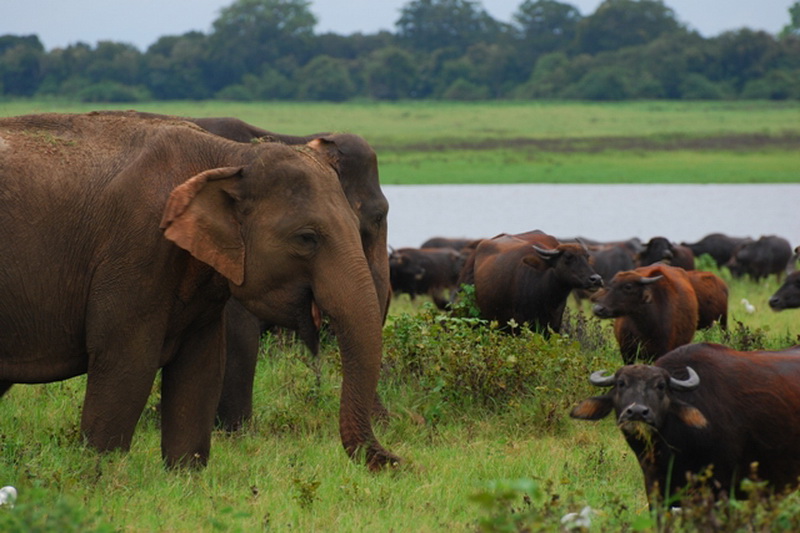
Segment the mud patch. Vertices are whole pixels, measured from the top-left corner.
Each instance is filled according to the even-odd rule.
[[[375,148],[395,152],[425,152],[470,150],[529,149],[543,152],[566,153],[594,153],[606,151],[756,151],[768,149],[785,150],[795,150],[800,148],[800,133],[789,132],[777,135],[755,134],[737,134],[698,137],[680,136],[624,137],[559,138],[549,139],[523,138],[501,139],[486,139],[471,141],[440,141],[399,146],[384,146]]]

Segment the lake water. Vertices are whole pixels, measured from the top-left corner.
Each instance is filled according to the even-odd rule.
[[[602,241],[639,237],[645,242],[654,236],[663,236],[677,242],[684,241],[693,242],[712,232],[721,232],[732,236],[751,237],[774,234],[784,237],[794,246],[800,245],[800,184],[777,185],[521,185],[427,185],[419,186],[385,185],[381,187],[390,202],[388,244],[393,247],[417,247],[432,236],[477,238],[494,236],[499,233],[516,233],[537,229],[561,238],[580,236]]]

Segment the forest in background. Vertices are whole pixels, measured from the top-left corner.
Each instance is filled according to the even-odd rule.
[[[612,100],[641,99],[731,100],[736,99],[800,99],[800,1],[788,9],[787,24],[779,35],[743,28],[706,38],[686,27],[662,0],[605,0],[587,17],[569,3],[552,0],[523,0],[508,23],[493,19],[478,0],[412,0],[403,6],[393,32],[383,31],[372,34],[315,33],[316,19],[307,0],[235,0],[220,12],[209,33],[197,32],[163,36],[144,51],[123,42],[76,43],[46,51],[37,35],[0,35],[0,99],[27,97],[69,99],[86,102],[138,102],[152,100],[195,100],[216,99],[240,101],[288,100],[317,101],[438,99],[457,100],[549,99]]]

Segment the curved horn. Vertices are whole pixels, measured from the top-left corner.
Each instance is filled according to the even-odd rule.
[[[613,386],[615,378],[615,374],[605,375],[606,370],[600,370],[592,373],[590,376],[589,380],[592,385],[599,387],[606,387]]]
[[[686,391],[692,390],[698,387],[700,383],[700,379],[695,370],[688,366],[686,367],[689,377],[685,380],[679,380],[673,377],[670,377],[670,386],[673,390]]]
[[[648,277],[644,277],[640,278],[638,282],[643,285],[647,285],[652,284],[658,281],[663,278],[663,275],[657,275],[659,276]]]
[[[578,244],[580,244],[584,251],[589,252],[589,248],[581,238],[576,237],[575,240]]]
[[[542,248],[536,245],[532,245],[533,249],[539,254],[543,256],[550,257],[554,257],[560,255],[562,252],[556,249],[552,249]]]

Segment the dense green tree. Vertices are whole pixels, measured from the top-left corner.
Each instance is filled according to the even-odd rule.
[[[419,50],[430,51],[454,46],[463,50],[478,42],[491,42],[500,36],[502,25],[493,19],[476,0],[412,0],[401,9],[401,15],[396,24],[398,38],[404,45]]]
[[[780,34],[782,38],[793,36],[800,37],[800,2],[796,2],[787,10],[789,11],[790,21],[782,30]]]
[[[371,97],[378,99],[395,100],[413,97],[413,92],[418,74],[415,58],[409,51],[392,46],[377,50],[370,54],[365,63],[364,70],[368,92]]]
[[[45,55],[43,46],[36,35],[22,36],[5,35],[0,37],[0,91],[6,94],[18,96],[30,96],[36,92],[42,79],[42,65]]]
[[[709,40],[706,45],[709,56],[709,63],[706,69],[706,75],[713,80],[725,80],[732,84],[736,91],[741,91],[745,84],[749,81],[763,76],[775,67],[780,58],[780,48],[775,38],[766,32],[747,29],[742,29],[734,31],[729,31]]]
[[[355,86],[351,78],[345,61],[325,55],[321,55],[314,58],[297,73],[299,98],[305,100],[343,101],[353,97],[355,92]]]
[[[317,21],[309,9],[310,2],[305,0],[238,0],[220,11],[220,15],[213,23],[213,30],[209,38],[209,59],[206,80],[213,92],[224,86],[238,83],[244,74],[258,72],[266,65],[277,67],[282,62],[304,64],[310,59],[313,42],[313,29]]]
[[[576,47],[579,52],[595,54],[600,52],[615,50],[625,47],[643,45],[665,34],[685,31],[684,27],[676,20],[674,12],[660,0],[605,0],[593,14],[580,20],[576,27]]]
[[[207,37],[201,32],[189,32],[180,36],[170,36],[162,37],[149,47],[145,55],[147,85],[155,98],[160,99],[199,99],[211,97],[211,93],[206,84],[204,77],[207,48]]]
[[[582,18],[580,11],[574,6],[554,0],[525,0],[518,8],[512,17],[514,26],[518,32],[523,54],[534,60],[542,54],[560,50],[567,50],[575,39],[577,24]]]

